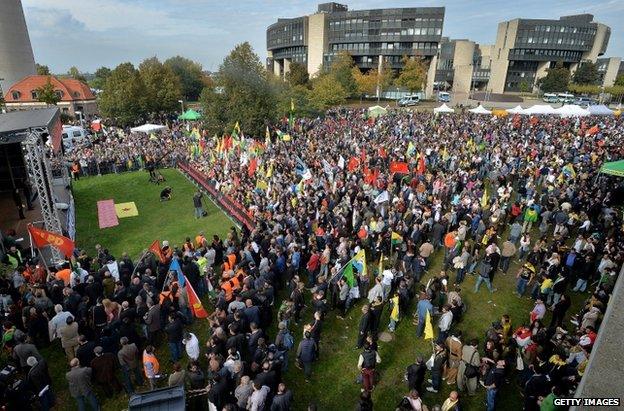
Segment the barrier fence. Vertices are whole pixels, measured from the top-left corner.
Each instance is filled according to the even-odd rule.
[[[205,190],[214,202],[233,218],[242,225],[245,225],[250,231],[255,228],[255,224],[252,218],[247,213],[245,208],[240,204],[231,199],[230,197],[218,191],[213,183],[209,180],[207,176],[186,163],[179,162],[177,165],[179,169],[194,181],[194,182]]]

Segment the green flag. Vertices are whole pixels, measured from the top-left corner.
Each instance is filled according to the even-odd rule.
[[[356,285],[356,281],[354,275],[352,262],[349,262],[345,268],[343,272],[343,276],[349,287],[353,287]]]

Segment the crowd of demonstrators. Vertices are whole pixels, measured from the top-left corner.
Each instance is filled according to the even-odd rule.
[[[189,151],[181,137],[153,150],[174,149],[223,193],[244,206],[255,221],[254,229],[231,230],[226,238],[198,236],[178,245],[163,242],[162,261],[151,255],[135,263],[125,254],[117,258],[100,246],[95,257],[80,251],[73,266],[55,267],[47,276],[13,250],[9,253],[15,272],[3,280],[1,301],[7,312],[3,336],[4,346],[25,373],[33,363],[41,376],[46,369],[37,350],[59,337],[70,364],[67,381],[84,381],[70,391],[81,408],[98,402],[93,390],[107,378],[106,392],[132,392],[140,386],[185,385],[189,390],[190,407],[200,410],[208,399],[218,410],[290,410],[294,393],[282,382],[290,353],[308,381],[314,381],[314,363],[332,350],[323,344],[324,322],[332,310],[343,320],[358,299],[362,301],[357,343],[362,395],[355,401],[359,410],[373,409],[371,394],[379,378],[378,367],[384,360],[377,351],[383,311],[389,314],[388,332],[410,325],[405,319],[415,314],[416,338],[428,334],[427,317],[433,321],[436,336],[434,354],[423,352],[405,372],[409,391],[396,408],[420,411],[428,393],[442,390],[444,383],[457,387],[440,407],[444,410],[459,409],[462,395],[473,396],[483,385],[489,410],[495,409],[501,387],[515,379],[523,390],[525,410],[552,409],[553,398],[570,395],[582,375],[611,292],[623,261],[622,220],[614,208],[623,196],[619,180],[597,177],[601,163],[623,155],[621,118],[497,118],[463,114],[434,117],[431,113],[397,112],[371,120],[360,110],[332,110],[323,118],[296,121],[291,141],[274,138],[254,143],[243,137],[225,148],[222,140],[207,140],[202,153]],[[516,275],[518,298],[533,299],[536,307],[523,318],[497,318],[482,339],[464,340],[458,326],[467,309],[461,295],[471,289],[486,301],[501,276]],[[200,295],[215,289],[207,342],[189,332],[193,317],[187,290],[168,272],[172,260],[177,260],[189,282]],[[109,142],[111,150],[122,153],[127,140],[143,156],[143,147],[151,147],[147,136]],[[370,263],[366,272],[351,262],[353,278],[342,277],[343,268],[364,249]],[[586,301],[570,323],[565,321],[573,294]],[[118,279],[107,267],[112,260],[120,264]],[[436,256],[442,257],[442,271],[430,270]],[[54,401],[50,388],[39,401]],[[410,171],[396,169],[397,162],[406,162]],[[597,124],[600,130],[596,136],[585,132]],[[108,149],[92,150],[100,160]],[[267,332],[277,321],[277,335]],[[543,322],[550,308],[552,322]],[[162,356],[168,348],[169,362]]]

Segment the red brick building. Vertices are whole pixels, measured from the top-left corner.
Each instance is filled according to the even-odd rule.
[[[31,75],[14,84],[5,94],[4,97],[7,110],[26,110],[36,108],[46,107],[46,103],[38,101],[37,89],[45,85],[49,78],[54,88],[57,95],[60,99],[57,105],[62,113],[74,116],[76,111],[82,112],[85,118],[97,113],[96,97],[87,84],[75,79],[63,78],[58,78],[54,76],[40,75]]]

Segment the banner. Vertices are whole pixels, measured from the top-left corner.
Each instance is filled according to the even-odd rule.
[[[165,259],[162,253],[161,246],[160,248],[160,243],[158,240],[154,240],[154,242],[150,245],[149,249],[154,255],[158,257],[161,263],[165,261]]]
[[[190,282],[186,279],[186,289],[188,297],[189,305],[193,314],[197,318],[207,318],[208,314],[205,310],[200,300]],[[203,277],[200,281],[204,281]]]
[[[29,224],[28,230],[36,247],[41,248],[47,245],[54,246],[62,252],[64,256],[68,257],[71,256],[74,250],[75,246],[74,242],[70,239],[61,235],[41,229],[35,227]]]
[[[409,168],[407,163],[403,162],[391,162],[390,165],[390,172],[393,173],[408,174],[409,172]]]
[[[168,271],[175,271],[177,274],[179,287],[184,287],[185,283],[185,277],[182,271],[178,260],[174,258],[171,263]]]

